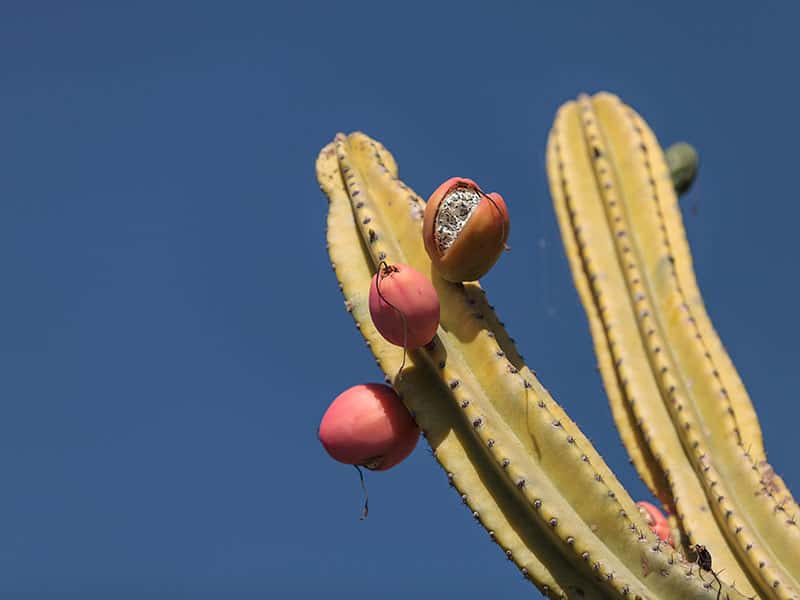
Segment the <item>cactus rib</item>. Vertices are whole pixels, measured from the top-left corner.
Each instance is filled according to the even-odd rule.
[[[543,590],[552,595],[552,587],[544,590],[546,572],[564,594],[572,584],[555,565],[569,564],[581,581],[600,579],[595,590],[603,596],[679,597],[686,598],[715,597],[717,592],[699,579],[679,554],[670,553],[651,535],[633,503],[584,437],[568,433],[576,429],[521,361],[477,284],[449,284],[432,272],[419,235],[420,200],[396,178],[396,166],[388,153],[364,135],[356,134],[340,137],[321,154],[317,172],[332,205],[349,201],[352,210],[349,222],[344,217],[331,227],[350,230],[351,245],[360,236],[360,255],[346,257],[329,226],[330,256],[344,258],[347,277],[355,276],[354,261],[360,261],[364,288],[378,261],[403,262],[431,276],[441,300],[442,319],[437,338],[426,348],[410,353],[411,365],[394,383],[428,436],[436,456],[459,484],[474,485],[457,470],[456,452],[442,454],[441,441],[432,435],[435,429],[463,432],[458,441],[476,473],[492,473],[504,484],[489,487],[493,495],[503,491],[538,536],[532,537],[517,526],[513,533],[494,530],[495,538],[509,543],[516,535],[545,568],[527,572]],[[385,372],[387,347],[371,329],[354,281],[345,290],[352,313]],[[421,406],[414,400],[430,383],[411,379],[419,372],[437,380],[438,397]],[[520,565],[523,557],[508,549],[509,557]],[[460,488],[470,498],[474,493],[468,486]],[[646,577],[655,570],[660,577]],[[737,595],[727,587],[726,595]]]
[[[693,469],[707,501],[699,502],[697,484],[671,481],[678,514],[688,538],[713,548],[716,563],[720,552],[730,577],[732,550],[753,585],[766,597],[793,598],[799,588],[792,574],[798,571],[800,533],[795,523],[785,520],[772,493],[762,493],[764,472],[770,470],[745,449],[745,442],[760,457],[762,437],[749,399],[707,318],[691,268],[690,258],[668,169],[660,149],[644,121],[612,95],[601,93],[590,99],[584,95],[567,110],[573,113],[573,151],[583,166],[582,180],[573,186],[584,188],[570,196],[575,203],[593,203],[595,236],[583,253],[584,267],[593,256],[591,268],[616,274],[614,284],[598,283],[591,303],[598,306],[610,296],[617,309],[604,318],[606,343],[612,346],[617,322],[624,323],[619,350],[614,346],[619,377],[623,353],[635,354],[637,375],[649,386],[643,395],[634,391],[636,406],[660,415],[657,422],[652,415],[643,421],[644,439],[671,475],[690,473],[687,464]],[[713,532],[707,514],[698,514],[710,510],[730,549]],[[561,224],[566,234],[580,240],[580,224]],[[664,454],[667,440],[674,446],[676,435],[683,450]],[[691,488],[693,501],[687,503],[683,486]],[[556,182],[563,195],[568,196],[568,184]],[[646,432],[658,422],[658,437]],[[614,385],[611,375],[605,372],[606,386]],[[734,400],[723,379],[733,385]],[[584,275],[572,268],[576,279]],[[584,217],[591,209],[583,208]]]

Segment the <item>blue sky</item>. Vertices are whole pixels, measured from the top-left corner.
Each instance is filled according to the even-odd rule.
[[[371,517],[359,523],[361,492],[353,469],[330,461],[314,435],[327,403],[348,386],[381,378],[345,310],[323,245],[326,203],[313,176],[316,153],[338,131],[362,130],[385,143],[399,161],[401,177],[424,197],[450,175],[468,176],[504,195],[512,217],[511,248],[483,283],[529,363],[638,498],[648,498],[619,442],[594,364],[588,328],[563,256],[544,173],[545,138],[558,105],[582,91],[614,91],[646,117],[664,145],[684,138],[699,148],[701,177],[684,204],[700,210],[685,215],[698,275],[712,317],[755,400],[773,465],[796,490],[800,485],[794,438],[799,420],[798,387],[797,179],[799,8],[791,3],[648,3],[410,2],[397,3],[5,2],[0,10],[0,386],[0,596],[227,598],[512,598],[536,595],[473,521],[422,444],[398,469],[369,475]]]

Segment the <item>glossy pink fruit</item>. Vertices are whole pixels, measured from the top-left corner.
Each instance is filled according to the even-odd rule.
[[[476,280],[486,274],[499,258],[505,247],[510,228],[507,207],[501,195],[495,192],[485,194],[472,179],[455,177],[447,180],[434,191],[426,206],[423,223],[423,238],[426,250],[434,266],[444,279],[453,282]]]
[[[668,520],[662,512],[651,503],[644,501],[640,501],[636,503],[640,512],[645,518],[652,531],[663,541],[674,546],[671,533],[671,529]]]
[[[362,466],[374,470],[387,470],[404,459],[415,449],[419,436],[419,429],[400,399],[391,387],[381,384],[361,384],[350,388],[334,399],[322,418],[319,430],[319,439],[331,457],[342,463]]]
[[[372,279],[369,294],[369,310],[374,325],[384,338],[393,344],[412,350],[423,346],[432,340],[436,333],[439,324],[440,310],[438,295],[430,280],[414,269],[402,263],[389,266],[382,266]]]

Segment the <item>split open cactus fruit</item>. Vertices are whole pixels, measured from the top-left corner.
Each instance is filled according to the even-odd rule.
[[[496,192],[486,193],[471,179],[455,177],[447,180],[436,189],[425,206],[422,233],[425,247],[434,267],[443,278],[452,282],[475,281],[485,275],[496,262],[502,253],[509,234],[509,215],[504,199]]]

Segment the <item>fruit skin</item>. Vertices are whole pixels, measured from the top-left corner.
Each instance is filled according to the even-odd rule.
[[[504,250],[510,228],[508,211],[504,199],[497,191],[485,195],[471,178],[453,177],[444,182],[433,192],[426,206],[423,219],[423,239],[426,250],[435,268],[444,279],[453,282],[459,282],[476,280],[485,275],[497,261]],[[450,247],[443,252],[439,251],[435,235],[435,223],[439,205],[451,190],[458,186],[472,187],[484,196]]]
[[[394,345],[403,346],[410,350],[419,348],[430,342],[436,334],[440,318],[440,305],[438,295],[431,281],[420,272],[405,264],[383,265],[371,280],[369,295],[369,309],[374,325],[384,338]],[[407,326],[407,339],[403,338]]]
[[[319,439],[330,456],[341,463],[363,466],[372,470],[387,470],[405,459],[415,449],[419,436],[419,429],[397,394],[391,387],[383,384],[372,383],[353,386],[336,397],[323,416],[319,429]]]
[[[637,505],[640,511],[648,522],[652,531],[661,540],[673,546],[674,544],[671,533],[671,529],[667,518],[657,507],[650,503],[645,501],[638,501]]]

